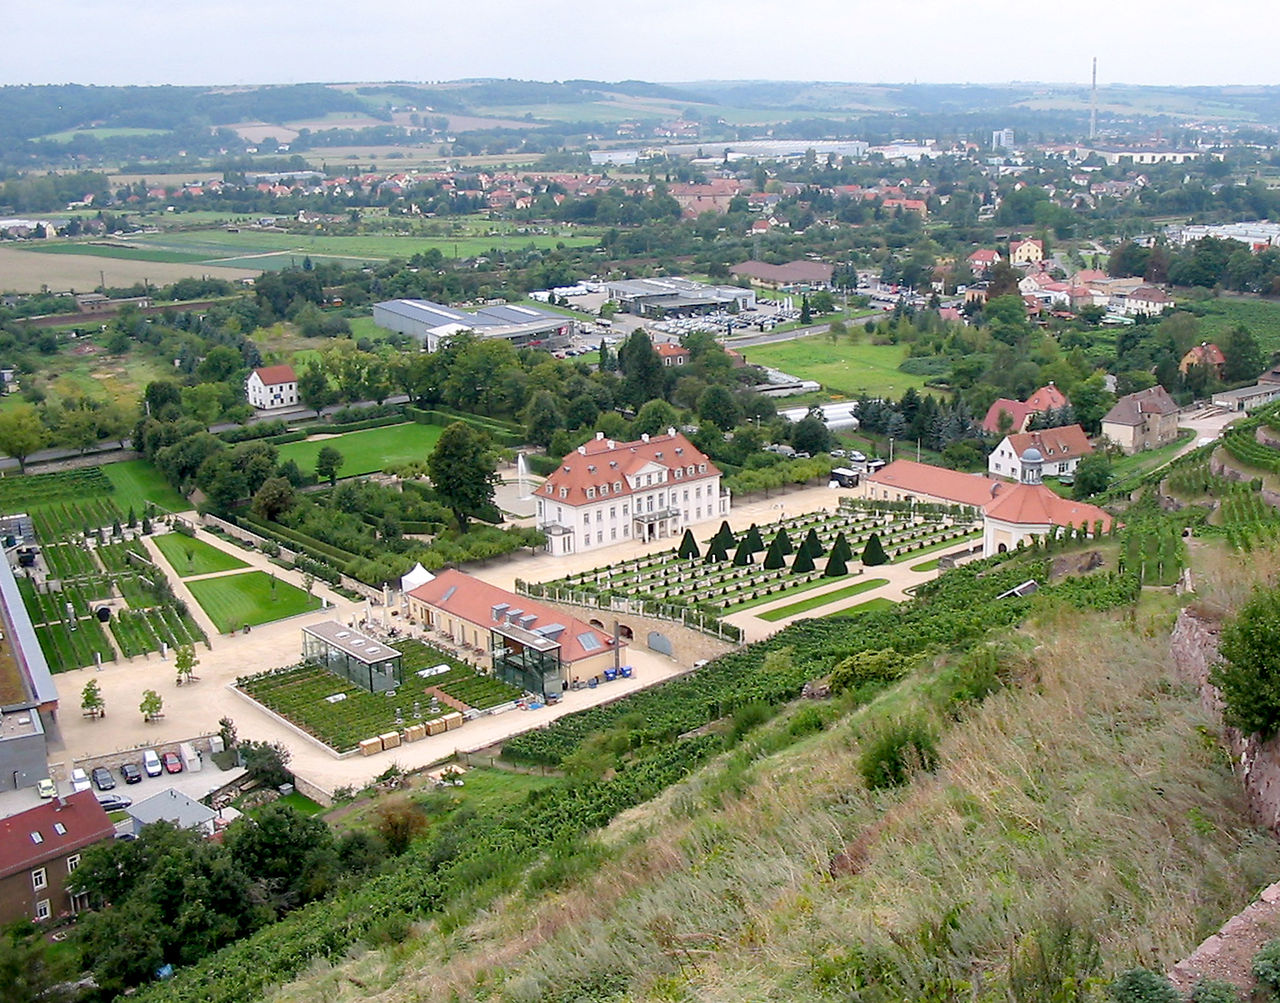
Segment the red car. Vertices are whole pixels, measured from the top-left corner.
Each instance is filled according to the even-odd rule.
[[[168,752],[161,757],[163,766],[167,773],[174,774],[182,772],[183,766],[180,758],[176,753]]]

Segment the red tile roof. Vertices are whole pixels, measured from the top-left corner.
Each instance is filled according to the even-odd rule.
[[[567,455],[538,491],[543,496],[572,506],[632,495],[635,490],[629,480],[651,463],[672,470],[682,468],[682,476],[677,480],[673,475],[667,478],[667,487],[719,476],[720,470],[680,432],[622,443],[602,438],[591,440],[574,452]],[[586,494],[588,487],[594,491],[591,497]]]
[[[955,504],[981,507],[990,500],[998,483],[981,474],[972,474],[951,470],[909,460],[896,460],[865,479],[868,484],[877,484],[896,489],[944,499]]]
[[[1035,412],[1034,408],[1025,403],[1005,398],[998,398],[990,407],[982,423],[983,430],[993,434],[1000,434],[1000,418],[1001,412],[1007,412],[1012,420],[1011,430],[1021,430],[1024,426],[1028,417]]]
[[[0,878],[38,866],[43,862],[69,855],[93,844],[114,837],[114,826],[91,789],[74,793],[60,800],[55,798],[36,807],[0,820]],[[33,833],[39,834],[39,843],[33,837]]]
[[[537,617],[528,629],[535,632],[540,628],[559,624],[565,629],[552,639],[559,643],[561,662],[569,663],[613,649],[612,636],[568,614],[485,582],[454,569],[438,572],[434,579],[410,591],[408,595],[441,610],[452,614],[481,628],[490,629],[499,623],[493,619],[493,606],[505,603],[512,610],[520,610],[523,616]],[[619,641],[619,649],[626,646],[626,641]]]
[[[289,365],[274,365],[276,366],[263,367],[253,370],[263,384],[267,386],[296,382],[297,378],[293,367]]]
[[[1069,399],[1054,384],[1049,384],[1036,391],[1028,398],[1026,403],[1031,406],[1033,410],[1040,412],[1052,410],[1059,410],[1070,405]]]
[[[689,357],[691,354],[690,350],[676,343],[662,343],[654,346],[660,357],[665,358]]]
[[[1021,457],[1028,448],[1034,447],[1039,450],[1045,460],[1061,461],[1085,456],[1093,453],[1093,447],[1082,427],[1077,424],[1036,431],[1011,434],[1008,439],[1017,456]]]
[[[1063,498],[1042,484],[1005,485],[984,508],[985,515],[992,519],[1018,525],[1087,526],[1091,532],[1095,523],[1101,521],[1104,533],[1110,529],[1112,517],[1098,506]]]

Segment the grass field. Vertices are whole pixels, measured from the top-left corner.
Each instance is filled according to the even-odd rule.
[[[285,582],[277,580],[263,571],[252,571],[247,573],[188,582],[188,588],[220,632],[231,632],[247,625],[258,625],[320,608],[321,600]]]
[[[154,537],[154,541],[166,559],[180,577],[187,577],[215,572],[245,568],[249,566],[246,562],[204,541],[177,533],[168,533]]]
[[[831,604],[858,594],[878,588],[888,583],[887,579],[878,578],[861,581],[834,591],[811,596],[797,602],[759,614],[759,618],[771,622],[791,617],[815,608]]]
[[[169,131],[164,129],[137,127],[94,127],[96,128],[71,129],[44,135],[40,139],[52,142],[65,143],[70,141],[79,135],[87,135],[100,139],[160,135]]]
[[[148,260],[115,259],[77,254],[51,254],[37,252],[28,241],[25,247],[0,247],[0,292],[38,292],[45,288],[82,291],[92,290],[104,281],[108,287],[128,287],[145,280],[154,285],[165,285],[183,278],[209,276],[230,280],[252,277],[260,273],[261,268],[239,269],[197,262],[177,263]]]
[[[847,615],[880,610],[891,608],[895,605],[894,601],[884,598],[876,598],[839,611],[831,615]]]
[[[115,488],[111,499],[126,514],[131,507],[140,517],[148,503],[167,512],[184,511],[191,508],[190,503],[171,487],[156,468],[146,460],[141,459],[107,464],[101,468]]]
[[[816,380],[827,391],[849,397],[862,395],[900,397],[908,387],[924,388],[926,378],[900,372],[897,367],[906,356],[906,348],[899,346],[881,346],[861,343],[853,344],[846,337],[833,344],[826,334],[741,349],[748,362],[778,369],[798,378]]]
[[[280,462],[293,459],[304,472],[314,472],[317,454],[324,446],[331,446],[343,454],[344,460],[339,472],[340,478],[378,472],[388,465],[420,460],[424,462],[433,449],[443,430],[437,426],[409,423],[348,433],[331,437],[284,444],[278,447]]]

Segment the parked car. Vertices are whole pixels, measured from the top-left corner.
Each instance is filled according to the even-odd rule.
[[[162,772],[162,765],[159,757],[154,750],[148,749],[143,752],[142,760],[144,769],[148,777],[158,777]]]
[[[125,763],[120,768],[121,775],[127,784],[134,784],[142,781],[142,771],[138,764],[134,763]]]
[[[867,462],[866,466],[869,473],[875,472],[886,466],[886,461],[880,457]]]
[[[132,804],[131,798],[120,795],[107,794],[109,795],[99,795],[97,799],[106,812],[119,811],[129,808]]]
[[[183,765],[180,758],[176,753],[170,752],[166,752],[162,757],[163,769],[170,774],[175,774],[183,771]]]
[[[829,454],[834,458],[844,458],[848,455],[846,451],[838,448],[834,448],[829,451]]]
[[[90,781],[84,769],[80,768],[73,768],[71,775],[71,781],[74,793],[90,789]]]
[[[853,461],[861,463],[866,461],[865,454],[857,450],[850,450],[848,453],[848,458]]]
[[[115,780],[110,771],[104,767],[95,767],[92,772],[92,776],[93,784],[101,791],[107,791],[115,788],[116,784]]]
[[[48,799],[55,797],[58,793],[56,785],[51,778],[46,777],[38,781],[36,785],[37,792],[41,798]]]

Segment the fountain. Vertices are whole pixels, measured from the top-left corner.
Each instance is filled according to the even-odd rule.
[[[529,487],[530,479],[530,472],[526,454],[522,451],[517,458],[517,470],[518,500],[525,501],[532,499],[532,492]]]

